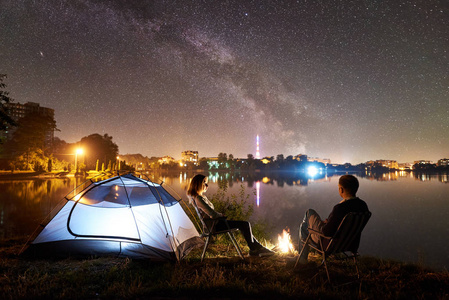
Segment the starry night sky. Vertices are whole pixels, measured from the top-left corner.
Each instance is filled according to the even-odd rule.
[[[306,154],[313,157],[330,158],[332,162],[357,164],[368,160],[389,159],[406,162],[423,159],[436,161],[449,155],[449,2],[436,0],[408,1],[395,0],[381,1],[305,1],[155,1],[137,0],[129,1],[71,0],[64,1],[0,0],[0,72],[9,75],[5,82],[12,98],[21,103],[31,101],[54,109],[60,138],[72,143],[92,133],[111,134],[121,154],[138,153],[148,156],[169,155],[179,159],[182,150],[198,150],[200,156],[217,156],[220,151],[240,158],[255,153],[256,134],[260,135],[261,156]]]

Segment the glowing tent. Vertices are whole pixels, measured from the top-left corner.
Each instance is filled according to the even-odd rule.
[[[64,198],[66,200],[54,217],[49,216],[47,222],[41,231],[36,234],[25,253],[42,256],[93,255],[113,255],[134,258],[143,258],[160,260],[171,259],[182,259],[193,247],[201,246],[203,242],[193,224],[186,214],[178,201],[159,184],[129,174],[118,176],[98,182],[88,181],[85,187],[79,187]]]

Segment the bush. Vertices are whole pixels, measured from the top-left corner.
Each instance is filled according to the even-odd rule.
[[[214,204],[215,210],[224,214],[231,220],[248,220],[253,213],[254,209],[253,204],[249,204],[250,194],[247,194],[245,188],[242,183],[240,187],[238,195],[233,195],[235,194],[228,195],[228,187],[227,180],[223,182],[219,183],[219,188],[217,192],[210,197],[210,201]]]

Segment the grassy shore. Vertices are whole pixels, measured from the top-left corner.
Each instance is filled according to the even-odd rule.
[[[320,259],[316,256],[308,265],[294,270],[295,257],[277,254],[269,258],[259,258],[247,257],[245,263],[237,257],[232,246],[221,243],[215,243],[208,252],[208,256],[202,264],[199,250],[192,251],[185,260],[178,262],[155,262],[106,257],[81,259],[66,258],[62,260],[44,259],[27,259],[17,256],[24,242],[20,239],[0,241],[0,293],[2,299],[27,299],[31,298],[54,299],[147,299],[306,299],[449,299],[449,271],[436,272],[424,267],[362,256],[359,264],[362,275],[360,280],[343,286],[334,287],[326,282],[326,274],[324,268],[317,268]],[[337,284],[356,280],[354,265],[348,262],[331,260],[329,265],[332,280]]]

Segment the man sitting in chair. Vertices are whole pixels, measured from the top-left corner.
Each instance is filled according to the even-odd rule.
[[[362,200],[356,196],[359,186],[357,178],[351,175],[344,175],[340,177],[338,186],[339,194],[343,199],[339,204],[335,205],[328,218],[323,222],[315,210],[311,209],[307,210],[304,218],[300,226],[299,232],[300,242],[300,252],[309,233],[308,228],[311,228],[327,236],[333,236],[338,228],[345,215],[351,212],[368,212],[368,205]],[[309,250],[309,246],[306,244],[299,260],[299,264],[303,264],[307,263]],[[360,242],[360,235],[353,240],[351,247],[353,249],[357,249]],[[319,236],[312,234],[311,239],[315,244],[319,245]],[[326,249],[328,240],[323,239],[322,242],[323,243],[322,247]]]

